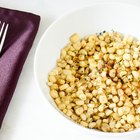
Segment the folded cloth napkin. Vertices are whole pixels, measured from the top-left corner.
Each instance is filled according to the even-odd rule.
[[[3,8],[0,7],[0,21],[4,22],[9,24],[9,26],[3,49],[1,54],[0,55],[0,128],[5,115],[11,99],[12,97],[18,81],[23,65],[30,50],[36,35],[39,26],[40,20],[40,16],[29,13]]]

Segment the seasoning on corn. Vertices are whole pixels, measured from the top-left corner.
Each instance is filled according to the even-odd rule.
[[[104,31],[103,33],[91,35],[87,37],[81,38],[77,33],[73,34],[70,38],[70,42],[62,49],[60,57],[57,62],[57,66],[49,73],[48,78],[48,85],[50,88],[50,94],[53,99],[60,110],[74,121],[85,127],[92,129],[97,129],[106,132],[123,132],[130,131],[136,128],[140,127],[140,61],[140,42],[131,36],[124,36],[118,32],[113,31],[109,32]]]

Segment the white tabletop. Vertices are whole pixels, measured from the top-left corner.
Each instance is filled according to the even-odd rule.
[[[78,132],[66,125],[61,121],[62,117],[58,118],[52,111],[51,113],[51,108],[46,102],[36,85],[34,78],[33,71],[33,64],[35,51],[38,43],[43,33],[48,26],[59,16],[70,10],[75,9],[79,7],[92,4],[97,2],[103,2],[112,1],[110,2],[122,1],[120,2],[135,4],[140,6],[140,1],[138,0],[80,0],[22,0],[0,0],[0,7],[4,7],[21,10],[32,12],[41,15],[41,22],[39,30],[35,41],[31,51],[30,52],[26,62],[23,68],[18,84],[12,100],[4,120],[2,128],[0,131],[0,140],[66,140],[64,139],[70,140],[74,139],[87,140],[111,140],[111,138],[107,138],[88,135],[86,133],[82,134]],[[132,140],[139,140],[139,136],[130,139]]]

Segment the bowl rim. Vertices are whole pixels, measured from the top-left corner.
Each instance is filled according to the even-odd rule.
[[[72,126],[74,127],[74,126],[83,131],[87,131],[89,133],[93,135],[94,133],[94,135],[105,136],[111,137],[112,136],[114,137],[129,136],[133,134],[138,134],[139,131],[140,133],[140,128],[136,129],[131,131],[118,133],[116,131],[115,133],[111,132],[95,131],[94,131],[91,129],[86,128],[78,124],[73,122],[72,120],[67,118],[54,108],[51,104],[46,98],[42,90],[41,89],[37,76],[36,68],[37,60],[38,53],[40,48],[41,44],[43,41],[45,37],[45,36],[49,30],[51,30],[52,27],[64,18],[72,14],[74,14],[74,13],[84,9],[93,7],[103,5],[101,6],[110,5],[127,6],[135,8],[139,8],[140,10],[140,6],[138,5],[122,2],[107,2],[105,3],[101,2],[97,2],[95,3],[90,5],[82,6],[81,7],[70,10],[63,14],[54,20],[53,23],[50,24],[44,32],[39,41],[37,45],[37,47],[35,51],[33,66],[33,70],[35,81],[36,84],[39,90],[42,94],[43,98],[45,98],[45,101],[48,106],[49,103],[49,105],[55,113],[57,113],[59,116],[65,118],[63,119]],[[95,128],[94,130],[96,130]]]

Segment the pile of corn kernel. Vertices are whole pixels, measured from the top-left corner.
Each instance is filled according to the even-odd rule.
[[[50,94],[53,99],[60,110],[69,117],[75,122],[85,127],[93,129],[97,129],[106,132],[123,132],[130,131],[136,128],[140,127],[140,42],[136,39],[131,36],[122,35],[122,34],[118,32],[110,31],[92,35],[82,38],[76,33],[70,37],[70,41],[61,51],[60,57],[57,61],[57,66],[49,73],[48,80],[49,80],[48,84],[50,88]]]

